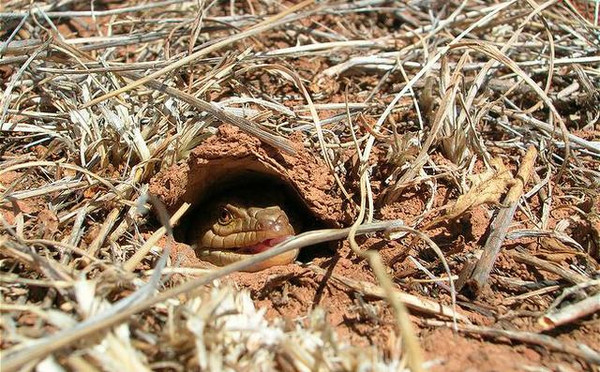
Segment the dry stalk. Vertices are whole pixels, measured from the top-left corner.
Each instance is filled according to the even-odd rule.
[[[600,364],[600,355],[588,346],[583,344],[574,345],[570,343],[563,343],[553,337],[545,335],[529,332],[515,331],[469,325],[459,325],[458,330],[462,332],[482,335],[495,338],[505,337],[511,340],[542,346],[554,350],[576,356],[585,360],[589,363],[596,364]],[[427,320],[425,323],[436,326],[449,326],[448,323],[432,320]]]
[[[537,150],[531,145],[525,155],[515,178],[516,182],[510,189],[503,202],[504,207],[500,209],[497,216],[491,225],[491,230],[483,249],[483,253],[476,265],[470,278],[466,283],[469,291],[476,297],[480,294],[487,281],[503,243],[511,222],[524,189],[533,171],[535,162],[537,155]]]
[[[158,78],[168,73],[186,65],[203,56],[239,41],[249,37],[254,36],[286,23],[287,21],[281,19],[288,15],[313,3],[315,0],[306,0],[289,8],[285,11],[243,31],[236,35],[215,43],[210,46],[192,54],[160,70],[150,74],[118,90],[109,93],[95,99],[81,106],[80,110],[97,104],[110,98],[115,97],[130,90],[150,82],[154,79]]]
[[[249,258],[215,270],[200,278],[186,282],[176,287],[149,298],[140,303],[134,303],[116,313],[109,311],[97,315],[79,323],[73,328],[58,332],[50,336],[38,340],[33,344],[29,346],[6,351],[0,360],[4,370],[8,372],[17,370],[30,361],[40,359],[54,352],[86,338],[91,337],[104,330],[126,321],[130,316],[148,309],[157,304],[179,295],[187,293],[237,271],[241,271],[258,263],[285,252],[325,242],[346,238],[350,232],[350,228],[344,229],[331,229],[310,231],[296,236],[280,244],[273,248]],[[392,228],[397,225],[396,221],[383,222],[363,225],[355,230],[355,234],[367,234]],[[113,307],[118,307],[120,303],[116,303]]]
[[[135,254],[131,257],[124,263],[123,267],[125,271],[132,272],[146,256],[155,245],[167,232],[167,228],[163,226],[155,231],[149,239],[145,242],[143,246],[138,249]],[[191,204],[185,203],[169,218],[169,226],[176,226],[181,218],[187,212]]]
[[[574,284],[578,284],[586,282],[588,278],[584,276],[569,269],[560,266],[556,264],[533,256],[527,253],[520,252],[516,251],[511,251],[510,255],[515,261],[527,264],[535,267],[542,270],[555,274],[568,281]]]
[[[3,367],[46,370],[64,368],[92,370],[109,366],[80,340],[96,340],[97,331],[104,335],[99,346],[111,345],[124,362],[145,369],[184,370],[199,366],[249,369],[246,358],[227,359],[243,348],[244,341],[211,342],[222,335],[214,317],[221,301],[241,300],[243,295],[221,292],[208,297],[202,285],[241,267],[210,271],[187,268],[162,268],[166,253],[153,270],[135,271],[166,230],[162,228],[145,241],[143,235],[154,229],[138,208],[140,196],[147,194],[149,179],[160,169],[184,159],[193,147],[210,137],[219,123],[228,122],[283,151],[293,152],[287,136],[304,136],[307,148],[317,139],[318,149],[350,205],[355,205],[347,163],[352,147],[359,149],[361,214],[355,226],[384,216],[382,195],[389,194],[387,209],[415,205],[402,198],[415,189],[423,205],[411,221],[417,226],[452,188],[465,189],[464,177],[491,163],[496,155],[514,158],[530,145],[539,150],[533,188],[520,198],[518,222],[528,225],[503,237],[510,218],[493,231],[493,237],[531,241],[545,236],[564,249],[550,258],[518,249],[501,265],[492,265],[496,242],[485,247],[484,283],[494,278],[493,297],[454,304],[454,275],[459,265],[474,261],[475,241],[438,246],[424,234],[391,222],[376,225],[392,240],[412,233],[424,240],[440,260],[422,254],[411,282],[433,296],[438,286],[451,292],[453,307],[439,305],[442,313],[462,321],[460,307],[508,322],[517,314],[532,324],[542,315],[523,307],[524,299],[545,309],[550,323],[579,327],[583,316],[597,310],[597,285],[590,279],[598,261],[597,191],[600,145],[594,131],[599,123],[598,24],[571,1],[506,1],[492,4],[464,1],[446,4],[441,9],[385,0],[363,0],[350,3],[304,1],[288,8],[274,2],[200,2],[176,0],[111,4],[99,10],[74,2],[37,2],[24,8],[21,0],[5,0],[0,11],[0,87],[0,240],[3,322]],[[344,354],[335,362],[324,353],[299,348],[304,333],[278,343],[281,352],[267,355],[288,370],[376,369],[382,359],[401,369],[399,346],[376,350],[382,357],[370,359]],[[365,253],[380,286],[333,275],[352,288],[390,302],[396,323],[408,322],[401,301],[414,308],[431,309],[431,300],[399,295],[377,254]],[[93,282],[128,301],[82,322],[69,332],[56,318],[75,324],[88,313],[79,300],[81,289]],[[487,337],[519,340],[574,354],[581,363],[598,361],[597,355],[543,335],[478,328]],[[323,313],[310,313],[310,324],[317,325],[314,343],[345,350],[334,342]],[[180,337],[202,357],[184,362],[189,349],[170,349],[147,325]],[[152,297],[159,280],[172,273],[203,277]],[[429,365],[421,362],[411,332],[402,335],[404,354],[417,369]],[[321,240],[352,238],[354,229],[304,235],[302,245]],[[516,261],[560,277],[551,281],[506,267]],[[112,327],[139,311],[153,321]],[[272,71],[293,83],[291,87],[268,83]],[[74,345],[74,352],[39,358],[67,345]],[[215,326],[203,332],[185,325],[200,321]],[[561,208],[575,210],[582,219],[560,217]],[[36,345],[28,347],[29,329],[42,336]],[[194,291],[185,303],[164,299]],[[91,297],[106,304],[104,288]],[[557,183],[557,168],[570,175]],[[114,337],[129,327],[132,337]],[[170,360],[155,360],[153,355],[174,355]],[[48,326],[63,330],[46,337]],[[181,217],[182,209],[171,219],[172,225]],[[566,282],[578,284],[561,292]],[[402,26],[390,28],[388,21],[399,22]],[[122,285],[135,292],[118,292]],[[34,319],[32,329],[23,319]]]
[[[545,331],[550,330],[562,325],[571,323],[580,318],[596,313],[600,312],[600,294],[596,294],[574,304],[567,306],[556,312],[544,316],[537,321]]]
[[[359,170],[360,178],[360,206],[359,215],[350,229],[347,238],[351,248],[357,256],[366,259],[373,271],[385,294],[386,300],[393,308],[397,324],[397,331],[401,336],[407,355],[409,368],[413,371],[423,371],[423,365],[424,359],[407,310],[404,304],[395,293],[394,285],[391,279],[388,275],[380,256],[377,252],[368,250],[366,251],[361,250],[355,239],[358,229],[363,223],[365,215],[368,183],[368,165],[363,161],[361,161]],[[356,151],[364,158],[357,143]]]
[[[427,299],[404,293],[394,288],[394,296],[398,298],[407,307],[418,312],[435,316],[441,316],[451,318],[455,318],[461,322],[470,323],[466,315],[456,312],[451,308],[442,304]],[[330,278],[343,285],[368,297],[373,297],[385,300],[387,299],[387,294],[382,288],[368,282],[354,280],[334,273],[330,275]],[[325,275],[327,271],[317,266],[312,265],[308,268],[321,275]]]

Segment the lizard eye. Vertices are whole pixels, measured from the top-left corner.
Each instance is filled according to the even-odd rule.
[[[232,220],[232,216],[230,211],[225,208],[222,208],[220,212],[219,219],[219,221],[218,221],[221,225],[225,225],[229,224]]]

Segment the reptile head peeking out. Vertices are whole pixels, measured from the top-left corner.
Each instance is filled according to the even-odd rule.
[[[281,242],[294,235],[297,230],[292,225],[295,219],[288,215],[291,207],[286,207],[285,196],[279,188],[267,187],[263,186],[259,187],[255,186],[227,190],[212,198],[195,209],[193,219],[187,229],[187,240],[190,245],[194,245],[197,255],[201,260],[206,261],[218,266],[223,266],[269,249]],[[295,250],[281,254],[252,267],[247,271],[257,271],[271,266],[287,264],[293,262],[299,252]]]

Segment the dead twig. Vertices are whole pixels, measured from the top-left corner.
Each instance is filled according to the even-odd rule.
[[[457,329],[461,332],[476,334],[497,338],[504,337],[516,341],[542,346],[557,351],[573,355],[584,360],[589,363],[596,364],[600,364],[600,354],[595,351],[586,345],[580,343],[576,345],[561,342],[555,338],[550,336],[530,332],[514,331],[487,327],[483,327],[468,325],[459,325]],[[449,326],[448,322],[443,322],[432,320],[426,320],[425,324],[437,326]]]
[[[567,306],[556,312],[545,315],[538,320],[538,322],[542,327],[542,329],[546,331],[562,325],[570,323],[588,315],[596,313],[600,311],[600,293],[587,298],[572,305]]]
[[[588,278],[582,275],[551,262],[538,258],[527,253],[520,252],[516,251],[511,251],[510,255],[515,261],[520,262],[557,275],[566,280],[574,284],[578,284],[583,283],[589,280]]]
[[[466,315],[455,312],[452,308],[425,298],[421,298],[395,289],[394,294],[397,298],[409,308],[418,312],[431,315],[453,318],[465,323],[470,324],[470,322]],[[347,287],[368,297],[373,297],[384,300],[387,298],[384,290],[380,287],[368,282],[355,280],[334,273],[329,277],[335,281]],[[326,271],[318,266],[310,265],[309,268],[320,275],[325,275]]]
[[[79,323],[75,327],[58,332],[50,336],[37,340],[29,346],[3,352],[0,362],[5,372],[15,371],[31,361],[41,358],[70,345],[87,337],[92,337],[100,331],[126,321],[130,316],[145,310],[154,305],[181,294],[189,292],[235,272],[243,270],[282,253],[308,246],[334,240],[345,239],[350,231],[350,227],[345,229],[335,229],[317,230],[304,233],[282,243],[273,248],[249,258],[215,270],[201,278],[189,281],[178,286],[149,298],[140,303],[134,304],[114,314],[110,314],[107,318],[104,312]],[[357,229],[356,234],[364,234],[389,229],[397,225],[396,221],[383,222],[363,225]]]
[[[486,241],[481,258],[478,261],[469,280],[467,282],[465,287],[475,298],[480,294],[487,281],[501,248],[517,207],[520,198],[532,172],[537,154],[535,147],[530,146],[522,162],[517,175],[515,184],[512,186],[504,200],[504,207],[500,209],[496,218],[492,223],[491,231]]]

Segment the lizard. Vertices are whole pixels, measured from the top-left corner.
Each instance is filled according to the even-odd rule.
[[[277,197],[269,189],[246,188],[233,193],[223,193],[196,209],[195,216],[187,231],[187,239],[194,248],[198,258],[217,266],[224,266],[269,249],[281,242],[294,235],[296,231]],[[258,271],[273,266],[287,264],[293,262],[298,254],[298,249],[276,256],[254,266],[247,271]]]

